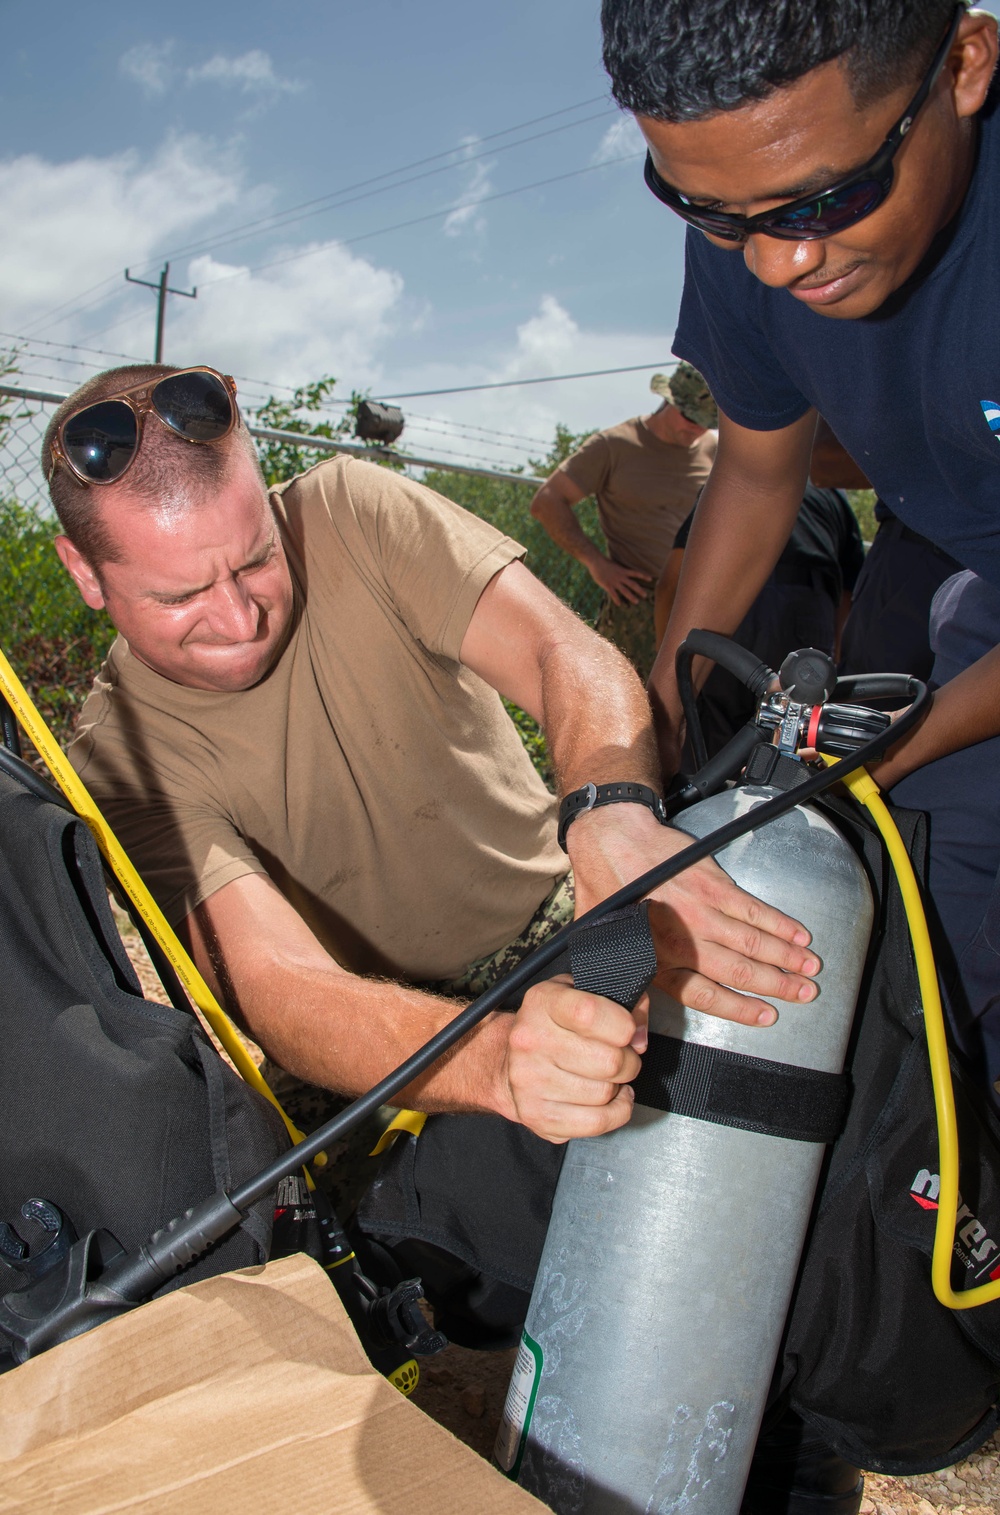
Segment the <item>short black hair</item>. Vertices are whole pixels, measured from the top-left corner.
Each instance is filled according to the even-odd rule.
[[[674,123],[694,120],[762,99],[826,62],[843,57],[854,101],[860,106],[891,92],[912,75],[914,82],[930,62],[954,12],[956,0],[603,0],[604,61],[618,105],[638,115]]]

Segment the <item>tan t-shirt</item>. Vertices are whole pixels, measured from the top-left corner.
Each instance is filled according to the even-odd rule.
[[[690,447],[664,442],[651,431],[643,418],[633,418],[590,437],[560,468],[585,494],[596,496],[600,521],[612,560],[624,566],[644,570],[658,577],[670,552],[676,532],[689,513],[710,472],[716,454],[717,434],[709,430]]]
[[[461,642],[483,588],[523,550],[488,524],[418,484],[372,465],[343,457],[322,463],[271,495],[296,588],[299,615],[286,648],[266,678],[248,692],[216,693],[182,687],[150,670],[117,638],[81,714],[70,757],[169,919],[175,923],[221,886],[247,873],[266,872],[335,958],[352,971],[423,980],[450,977],[518,935],[568,864],[555,839],[555,802],[533,768],[496,692],[458,662]]]

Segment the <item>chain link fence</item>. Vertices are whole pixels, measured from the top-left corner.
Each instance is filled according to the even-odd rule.
[[[38,398],[27,398],[37,393],[25,390],[6,390],[0,387],[0,499],[5,503],[15,501],[26,509],[44,512],[48,507],[48,496],[40,465],[41,444],[54,404]]]

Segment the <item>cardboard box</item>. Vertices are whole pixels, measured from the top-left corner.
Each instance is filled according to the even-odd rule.
[[[530,1515],[546,1507],[507,1480],[412,1404],[370,1367],[329,1280],[317,1264],[302,1255],[201,1282],[143,1306],[0,1377],[0,1509],[11,1515],[148,1515],[183,1511],[187,1515],[340,1515],[468,1515]]]

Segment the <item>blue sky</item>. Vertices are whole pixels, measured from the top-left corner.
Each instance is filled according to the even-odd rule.
[[[154,296],[124,283],[124,267],[149,279],[170,256],[172,284],[199,287],[198,300],[170,300],[165,356],[175,362],[208,362],[239,375],[248,404],[325,374],[378,395],[632,364],[656,365],[669,356],[682,279],[683,226],[644,190],[637,130],[613,107],[599,59],[598,0],[429,0],[360,5],[353,0],[247,0],[239,7],[178,0],[166,7],[58,0],[43,6],[0,0],[4,40],[0,103],[5,124],[0,159],[0,330],[32,338],[21,364],[31,383],[65,390],[119,353],[148,358],[153,350]],[[648,408],[648,372],[583,381],[405,401],[413,450],[511,465],[539,452],[559,419],[582,431]]]
[[[124,284],[124,267],[148,279],[171,254],[171,283],[199,288],[198,300],[169,302],[166,355],[170,361],[207,361],[256,381],[243,387],[249,399],[332,372],[342,384],[384,393],[658,361],[669,356],[681,280],[682,228],[644,190],[637,132],[613,107],[600,63],[596,0],[508,0],[501,6],[445,0],[365,6],[297,0],[229,6],[177,3],[161,8],[103,3],[36,7],[0,0],[4,39],[0,200],[9,208],[0,231],[0,329],[33,337],[23,367],[35,383],[66,389],[106,360],[43,340],[149,357],[153,338],[155,296]],[[577,428],[606,424],[647,407],[647,374],[411,403],[411,446],[521,462],[561,419]],[[226,233],[354,185],[354,191],[309,215],[226,240]],[[433,155],[447,155],[401,176],[396,170]],[[523,439],[489,442],[486,427]]]

